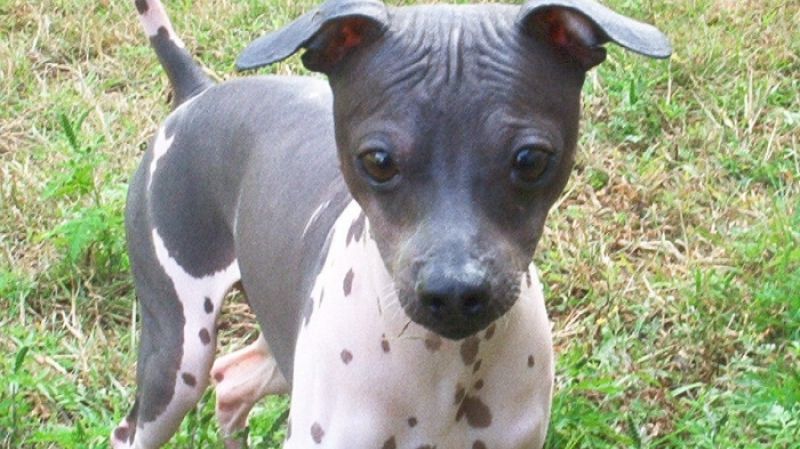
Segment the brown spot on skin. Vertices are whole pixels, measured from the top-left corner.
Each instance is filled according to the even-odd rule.
[[[354,273],[352,269],[350,269],[347,273],[344,279],[343,284],[343,288],[345,296],[349,296],[352,290],[353,279],[354,277]]]
[[[528,288],[530,288],[532,284],[532,280],[530,272],[529,271],[525,273],[526,283]]]
[[[136,8],[139,14],[144,14],[149,10],[149,6],[147,0],[136,0],[135,3]]]
[[[315,443],[320,444],[325,433],[320,424],[315,422],[312,426],[310,431],[312,438]]]
[[[196,379],[192,374],[186,373],[182,373],[182,379],[184,383],[188,386],[193,387],[196,385]]]
[[[484,336],[485,340],[489,340],[493,337],[496,330],[496,325],[497,324],[493,323],[486,329]]]
[[[426,349],[427,349],[431,352],[436,352],[441,347],[442,343],[442,338],[438,335],[431,333],[429,333],[426,337],[424,341]]]
[[[528,367],[531,368],[535,366],[535,359],[533,355],[529,355],[527,362]]]
[[[473,388],[476,390],[480,390],[484,385],[484,381],[481,379],[480,379],[474,384]]]
[[[477,360],[473,366],[473,373],[478,373],[476,372],[480,369],[482,362],[482,360]]]
[[[411,416],[413,417],[409,417],[407,421],[409,426],[413,428],[414,427],[417,425],[418,421],[415,417]]]
[[[342,360],[345,364],[349,364],[352,361],[353,357],[352,353],[349,350],[345,349],[342,351],[340,355]]]
[[[487,448],[484,442],[480,440],[477,440],[473,443],[472,448],[473,449],[487,449]]]
[[[465,417],[468,425],[474,428],[485,428],[490,426],[492,421],[492,416],[488,406],[482,402],[480,398],[467,395],[461,403],[456,414],[456,422],[460,421],[462,417]]]
[[[364,233],[365,221],[366,217],[363,210],[356,219],[352,223],[348,231],[346,239],[346,245],[349,245],[353,238],[357,242],[360,240]]]
[[[203,345],[207,345],[210,343],[211,339],[209,331],[204,328],[199,331],[199,337]]]
[[[114,434],[115,439],[116,439],[123,442],[127,440],[129,436],[129,432],[127,427],[124,427],[120,426],[115,429]]]
[[[204,309],[207,314],[208,314],[212,313],[214,309],[213,304],[210,298],[209,297],[205,297],[204,304]]]
[[[397,448],[396,441],[394,436],[390,438],[383,444],[382,449],[395,449]]]
[[[224,373],[220,371],[220,372],[215,373],[214,376],[215,381],[218,383],[224,380]]]
[[[465,396],[466,392],[464,388],[460,385],[457,385],[457,387],[454,401],[455,405],[459,405],[463,400]]]
[[[384,334],[382,337],[381,344],[382,351],[385,353],[389,353],[390,351],[390,345]]]
[[[465,339],[462,344],[460,349],[460,353],[463,361],[465,365],[470,365],[474,362],[476,357],[478,353],[480,341],[476,336],[472,336]]]

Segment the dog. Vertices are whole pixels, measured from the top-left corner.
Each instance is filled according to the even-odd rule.
[[[543,447],[547,431],[554,377],[551,332],[538,275],[531,261],[549,210],[565,186],[572,167],[578,132],[581,88],[587,71],[606,59],[604,44],[611,42],[651,58],[667,58],[671,51],[668,39],[656,28],[622,16],[591,0],[529,0],[521,5],[439,5],[388,7],[376,0],[329,0],[283,28],[253,41],[236,63],[242,71],[274,64],[303,49],[304,67],[327,76],[328,83],[312,77],[269,76],[241,78],[214,85],[186,51],[158,0],[135,0],[141,21],[174,90],[174,110],[157,132],[130,184],[126,212],[127,242],[142,319],[135,403],[110,436],[114,449],[162,447],[213,379],[217,389],[217,413],[227,447],[238,447],[237,431],[245,427],[250,407],[265,394],[292,393],[285,448],[352,448],[526,449]],[[239,282],[263,332],[254,344],[214,361],[217,317],[227,291]]]

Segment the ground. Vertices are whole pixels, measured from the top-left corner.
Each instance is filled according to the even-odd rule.
[[[676,52],[670,61],[652,61],[612,48],[607,62],[591,72],[585,85],[583,131],[575,173],[551,216],[535,260],[540,269],[553,325],[557,355],[557,384],[548,448],[800,448],[800,113],[800,4],[785,0],[742,1],[718,0],[607,0],[616,10],[656,24],[671,37]],[[2,0],[0,12],[0,116],[0,355],[0,448],[106,448],[109,431],[127,411],[134,391],[137,312],[124,247],[122,212],[127,183],[150,135],[169,110],[166,79],[140,30],[132,1]],[[232,61],[247,42],[264,30],[283,24],[314,4],[311,0],[165,1],[181,36],[216,79],[235,77]],[[213,393],[209,392],[169,447],[221,448],[213,418]],[[277,448],[283,436],[286,398],[266,400],[255,412],[250,431],[250,447]],[[234,297],[225,310],[221,330],[226,351],[253,338],[255,331],[247,307]],[[281,73],[303,72],[296,58],[270,70]]]

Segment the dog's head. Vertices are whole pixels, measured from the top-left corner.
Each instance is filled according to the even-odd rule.
[[[365,211],[386,266],[394,278],[401,304],[411,319],[448,338],[459,339],[479,331],[508,310],[518,299],[521,276],[526,272],[550,208],[566,184],[572,166],[577,137],[581,88],[586,71],[606,59],[603,45],[609,41],[650,57],[668,57],[671,46],[661,32],[588,0],[530,0],[525,5],[433,6],[390,8],[375,0],[330,0],[284,28],[254,41],[236,62],[241,69],[260,67],[283,59],[302,48],[305,67],[327,74],[333,91],[335,131],[342,174],[352,194]]]

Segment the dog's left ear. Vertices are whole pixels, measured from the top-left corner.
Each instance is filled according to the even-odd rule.
[[[623,16],[592,0],[530,0],[521,6],[518,22],[527,32],[547,41],[561,53],[579,64],[586,71],[605,60],[606,50],[601,46],[608,42],[613,42],[636,53],[655,58],[668,58],[673,50],[666,36],[653,26]]]
[[[388,14],[384,4],[376,0],[328,0],[318,8],[310,11],[283,28],[258,38],[245,48],[237,60],[236,65],[239,70],[252,69],[265,66],[283,60],[303,48],[307,49],[302,58],[304,65],[310,70],[329,73],[349,54],[357,48],[375,40],[382,35],[388,25]]]

